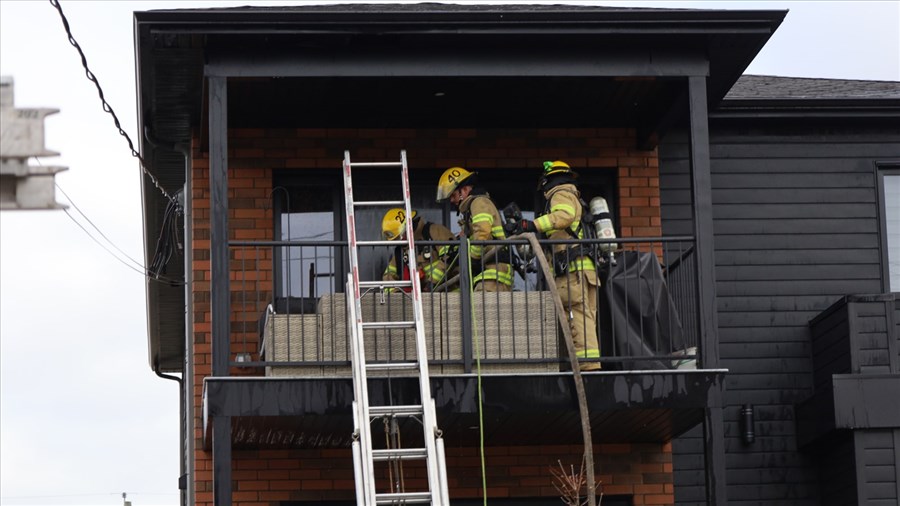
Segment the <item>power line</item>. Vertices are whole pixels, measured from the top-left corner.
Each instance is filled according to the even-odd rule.
[[[64,209],[66,215],[80,228],[93,240],[105,250],[124,265],[129,268],[143,275],[147,275],[145,273],[138,269],[133,266],[126,263],[119,257],[114,254],[109,248],[98,240],[79,222],[72,216],[68,209]]]
[[[123,255],[143,270],[147,270],[143,267],[143,263],[134,259],[117,246],[114,242],[110,240],[76,204],[70,196],[56,183],[54,183],[56,188],[60,190],[69,202],[94,229],[112,246]]]
[[[87,79],[94,83],[99,95],[102,105],[102,109],[111,115],[119,134],[125,138],[133,157],[137,158],[143,172],[153,184],[175,207],[177,213],[181,215],[181,208],[176,199],[167,192],[162,186],[157,178],[149,171],[143,158],[136,150],[133,142],[130,137],[121,126],[120,121],[110,104],[106,101],[103,90],[94,74],[88,66],[86,57],[81,47],[72,34],[68,21],[58,0],[50,0],[51,5],[56,8],[60,16],[70,44],[78,51]]]
[[[67,216],[93,240],[117,260],[130,269],[148,278],[171,284],[184,285],[183,281],[176,280],[162,277],[163,276],[152,276],[140,263],[140,269],[133,266],[127,263],[101,242],[86,228],[70,213],[68,209],[64,209]],[[105,235],[100,232],[102,236],[121,252],[121,250],[112,243]],[[74,205],[72,206],[77,208],[71,199],[68,201]],[[136,262],[135,260],[128,257],[134,262]],[[58,184],[56,188],[59,188]]]

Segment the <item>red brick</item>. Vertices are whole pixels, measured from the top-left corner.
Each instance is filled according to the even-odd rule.
[[[656,495],[647,495],[643,496],[644,504],[649,505],[667,505],[674,504],[674,495],[662,494]]]

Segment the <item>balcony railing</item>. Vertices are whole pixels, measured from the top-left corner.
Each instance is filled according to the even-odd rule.
[[[343,289],[347,276],[347,243],[338,241],[231,241],[232,365],[256,368],[268,375],[349,375],[349,338]],[[443,281],[423,284],[423,314],[431,373],[452,374],[474,371],[505,373],[550,372],[568,368],[569,359],[560,336],[554,298],[536,261],[526,261],[524,240],[472,242],[498,253],[483,266],[480,259],[470,263],[465,242],[417,242],[436,251],[441,246],[457,246],[462,253],[447,267]],[[583,285],[572,289],[595,290],[598,307],[596,321],[600,344],[602,368],[616,370],[693,368],[696,362],[698,337],[697,280],[693,238],[687,237],[617,239],[618,249],[614,255],[594,254],[600,286]],[[414,355],[414,330],[372,329],[365,332],[367,361],[406,360]],[[364,321],[412,320],[412,304],[406,292],[374,289],[362,295],[361,303]],[[512,292],[471,291],[470,281],[498,261],[515,268]],[[400,252],[382,246],[359,250],[361,279],[379,280],[391,256]],[[541,241],[542,248],[565,247],[577,252],[572,255],[556,255],[557,262],[599,250],[611,241]]]

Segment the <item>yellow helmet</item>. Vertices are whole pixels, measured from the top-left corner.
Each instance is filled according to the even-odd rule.
[[[556,160],[558,161],[547,161],[543,162],[543,168],[544,170],[543,175],[544,177],[560,173],[569,173],[577,177],[577,175],[573,172],[568,164],[562,161]]]
[[[437,202],[441,202],[447,199],[463,182],[476,175],[476,172],[471,172],[461,167],[452,167],[443,172],[439,180],[436,198]]]
[[[394,208],[387,211],[382,220],[382,236],[384,240],[393,240],[402,236],[403,232],[405,232],[405,223],[406,213],[405,209],[399,208]],[[412,218],[416,217],[416,211],[412,210]]]
[[[548,191],[549,189],[565,182],[570,182],[578,177],[577,173],[571,170],[568,164],[562,161],[547,161],[543,162],[543,172],[538,182],[538,191]]]

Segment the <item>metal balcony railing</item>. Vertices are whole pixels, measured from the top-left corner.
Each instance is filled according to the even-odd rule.
[[[445,267],[445,276],[438,282],[423,281],[423,309],[431,372],[437,375],[470,372],[520,373],[557,371],[568,367],[568,356],[561,339],[553,296],[535,260],[528,262],[524,240],[472,242],[495,254],[491,260],[470,260],[465,242],[418,242],[436,258],[439,247],[458,248],[459,253]],[[343,286],[346,280],[347,244],[339,241],[231,241],[231,353],[233,366],[256,368],[268,375],[344,376],[350,374],[348,337]],[[618,248],[613,255],[593,254],[611,241],[540,241],[544,250],[569,249],[574,254],[549,256],[550,264],[560,265],[583,254],[594,257],[600,286],[577,285],[569,290],[595,291],[597,327],[603,369],[620,370],[691,368],[696,362],[699,330],[697,311],[697,270],[692,237],[616,239]],[[414,354],[415,337],[412,330],[374,329],[365,331],[367,361],[385,361],[409,358]],[[408,295],[400,291],[374,290],[364,294],[361,301],[365,321],[410,320],[412,308]],[[470,290],[470,281],[491,273],[497,263],[509,265],[513,272],[512,292]],[[371,251],[360,251],[362,279],[379,280],[391,256],[402,252],[374,246]]]

